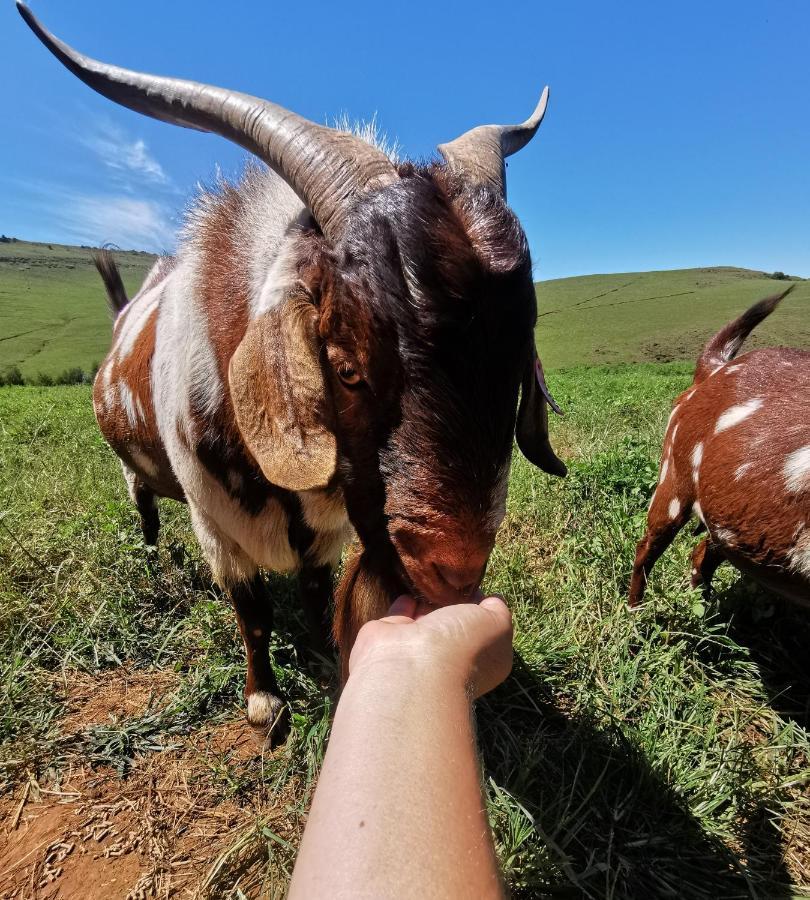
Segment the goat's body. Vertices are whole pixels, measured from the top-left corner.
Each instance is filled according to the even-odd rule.
[[[677,399],[666,430],[658,484],[648,513],[648,531],[639,546],[630,594],[631,606],[641,601],[650,567],[692,515],[698,516],[709,536],[697,549],[693,558],[692,585],[708,587],[714,570],[724,559],[776,592],[793,600],[810,601],[810,353],[788,348],[771,348],[750,352],[738,358],[716,358],[711,368],[704,364],[708,355],[705,351],[698,365],[695,383]],[[749,317],[743,339],[757,317]],[[723,336],[731,326],[717,334]]]
[[[128,471],[156,494],[188,502],[195,531],[218,581],[227,586],[252,578],[258,567],[284,571],[336,563],[350,531],[339,491],[317,490],[295,493],[268,483],[237,432],[228,387],[228,364],[251,319],[274,304],[281,293],[297,233],[293,228],[304,212],[300,202],[279,178],[268,172],[251,170],[239,187],[224,186],[219,194],[206,195],[192,218],[183,244],[175,260],[160,260],[116,321],[112,347],[96,377],[94,404],[100,428]]]

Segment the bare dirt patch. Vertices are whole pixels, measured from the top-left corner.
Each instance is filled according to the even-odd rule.
[[[279,795],[262,783],[261,772],[271,753],[262,734],[254,731],[235,710],[233,720],[204,726],[174,741],[173,748],[135,758],[125,779],[115,770],[80,765],[60,776],[60,784],[26,783],[0,801],[0,900],[53,900],[57,898],[102,898],[109,900],[138,900],[156,897],[223,897],[222,876],[230,889],[238,887],[248,897],[283,894],[283,884],[268,881],[268,840],[262,836],[269,829],[277,843],[290,848],[297,844],[300,831],[297,796],[299,787],[294,780],[286,782]],[[115,718],[140,715],[171,694],[178,681],[174,673],[115,673],[114,677],[76,679],[67,690],[68,712],[62,723],[67,734]]]
[[[178,674],[167,670],[153,671],[133,670],[123,667],[102,677],[82,673],[71,674],[70,678],[61,679],[57,689],[64,697],[68,711],[61,723],[61,729],[65,735],[71,735],[92,725],[104,724],[142,715],[151,708],[157,708],[163,705],[179,683]]]

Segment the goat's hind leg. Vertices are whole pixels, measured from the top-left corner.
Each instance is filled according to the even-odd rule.
[[[122,462],[122,468],[127,485],[129,494],[136,507],[140,517],[141,527],[145,544],[149,546],[156,546],[159,532],[160,523],[156,495],[154,491],[146,485],[139,475]]]
[[[675,501],[659,486],[653,497],[647,520],[647,530],[643,538],[638,543],[631,581],[628,602],[629,608],[636,608],[641,602],[645,592],[650,571],[658,559],[669,546],[690,517],[692,507],[691,502],[683,506],[679,501],[676,510],[672,505]]]
[[[695,548],[692,555],[691,586],[694,589],[703,587],[704,597],[708,598],[711,590],[711,582],[716,570],[725,558],[722,552],[716,545],[712,544],[711,539],[707,536]]]

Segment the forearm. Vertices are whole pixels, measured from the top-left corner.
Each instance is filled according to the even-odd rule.
[[[341,897],[500,897],[502,892],[479,784],[479,770],[470,713],[470,702],[462,685],[413,663],[379,663],[349,679],[334,720],[332,735],[299,854],[290,891],[290,898]]]

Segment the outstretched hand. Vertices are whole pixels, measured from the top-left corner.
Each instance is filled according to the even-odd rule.
[[[436,674],[459,684],[475,699],[493,689],[508,676],[512,665],[512,616],[504,601],[498,596],[482,597],[479,601],[437,608],[420,603],[410,596],[404,595],[395,600],[385,618],[369,622],[360,630],[350,656],[350,677],[356,673],[381,664],[401,663],[415,667],[426,674]]]

